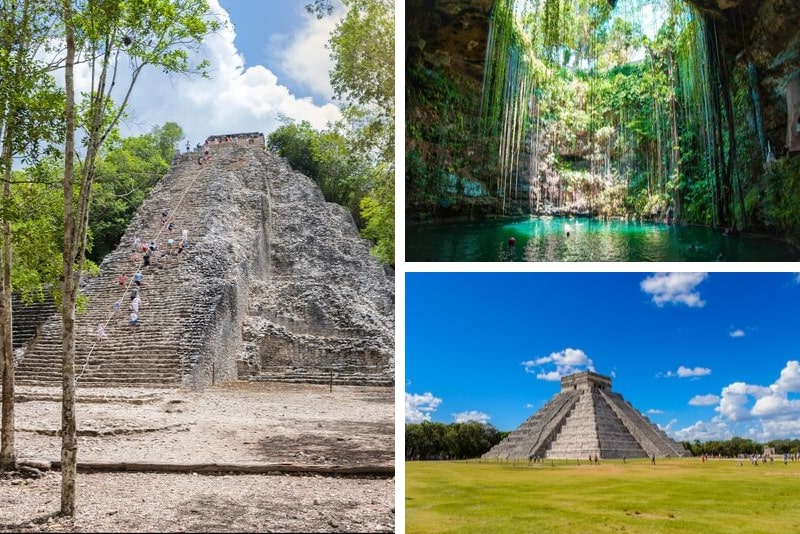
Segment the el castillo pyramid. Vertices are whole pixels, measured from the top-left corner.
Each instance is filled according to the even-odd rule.
[[[650,456],[665,457],[686,456],[690,453],[669,437],[617,393],[611,392],[611,378],[592,372],[583,372],[561,377],[561,392],[556,395],[542,408],[482,457],[488,459],[529,459],[533,458],[580,459],[595,455],[601,458],[641,458]]]

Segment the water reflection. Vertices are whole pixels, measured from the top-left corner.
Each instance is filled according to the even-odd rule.
[[[797,261],[800,257],[800,251],[778,240],[767,238],[724,236],[721,232],[705,227],[688,227],[629,221],[547,217],[549,218],[525,218],[516,221],[408,226],[406,232],[406,261],[701,261]]]

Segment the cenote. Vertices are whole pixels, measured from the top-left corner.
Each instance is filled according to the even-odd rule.
[[[512,261],[799,261],[800,253],[795,247],[775,239],[760,237],[726,235],[711,228],[700,226],[672,225],[620,220],[604,221],[596,218],[566,217],[527,217],[522,219],[486,221],[477,223],[407,225],[406,230],[406,261],[472,261],[487,262]],[[508,244],[513,237],[513,245]]]
[[[406,95],[405,177],[406,257],[408,261],[713,261],[724,261],[798,261],[798,250],[787,243],[800,243],[800,41],[800,2],[775,0],[453,0],[446,2],[406,1]],[[569,238],[563,228],[567,223],[573,226]]]

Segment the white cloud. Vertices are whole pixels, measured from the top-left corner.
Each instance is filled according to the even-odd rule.
[[[587,370],[594,371],[593,362],[581,349],[566,348],[562,351],[552,353],[548,356],[540,357],[534,360],[521,362],[527,373],[536,374],[537,379],[548,381],[558,381],[561,377]],[[549,370],[539,369],[543,366],[552,364],[555,364],[556,370]]]
[[[747,406],[750,397],[759,398],[771,394],[770,388],[761,386],[751,385],[741,382],[735,382],[723,388],[719,406],[716,409],[720,415],[732,421],[738,421],[747,420],[753,418]]]
[[[689,368],[681,365],[675,372],[670,370],[662,373],[657,373],[656,377],[668,377],[691,378],[709,375],[712,373],[710,368],[699,367]]]
[[[665,432],[669,432],[673,426],[677,423],[677,419],[672,419],[665,425],[657,424],[658,428]]]
[[[787,362],[778,379],[773,386],[776,392],[784,394],[791,392],[800,392],[800,362],[793,360]]]
[[[708,394],[704,395],[696,395],[689,400],[689,405],[696,406],[709,406],[717,404],[720,400],[720,396],[713,394]]]
[[[653,302],[661,308],[665,303],[678,304],[683,304],[689,307],[703,307],[705,303],[694,289],[707,277],[707,273],[658,273],[647,278],[640,283],[641,290],[651,295]]]
[[[679,441],[691,441],[698,440],[702,441],[717,440],[723,440],[732,438],[733,434],[727,424],[718,418],[715,418],[709,421],[698,421],[691,425],[682,429],[677,430],[672,437]]]
[[[337,8],[332,15],[318,19],[314,16],[306,14],[306,26],[288,37],[288,45],[282,51],[280,55],[281,66],[287,73],[291,79],[303,85],[314,93],[328,100],[332,100],[333,92],[330,83],[329,72],[333,67],[333,63],[330,57],[330,51],[324,47],[336,25],[341,19],[345,12],[337,2]]]
[[[531,409],[535,407],[532,403],[526,403],[525,408]]]
[[[456,413],[453,414],[455,423],[463,423],[467,422],[472,421],[478,422],[484,424],[489,424],[490,416],[484,413],[474,410]]]
[[[406,423],[419,423],[423,421],[430,421],[431,417],[431,413],[435,411],[441,403],[442,399],[435,397],[431,392],[427,392],[421,395],[405,393],[405,419]]]
[[[168,121],[174,121],[180,125],[192,145],[203,141],[208,135],[256,131],[267,134],[279,126],[278,114],[285,115],[297,121],[308,120],[313,127],[320,129],[342,117],[339,108],[330,101],[320,105],[315,104],[310,96],[296,96],[264,65],[253,65],[244,69],[244,59],[234,44],[235,32],[226,11],[219,6],[218,0],[209,0],[211,9],[221,21],[228,23],[224,28],[204,39],[202,52],[189,58],[192,63],[207,58],[211,63],[210,78],[165,75],[159,69],[147,67],[143,70],[133,90],[127,111],[128,117],[120,126],[123,135],[138,135]],[[330,91],[321,89],[321,77],[327,78],[330,67],[322,66],[322,60],[328,61],[328,51],[324,49],[324,43],[328,38],[329,30],[325,25],[333,22],[333,18],[324,17],[322,25],[313,17],[304,18],[305,25],[296,35],[304,37],[302,42],[292,42],[294,53],[313,58],[320,62],[317,66],[306,65],[307,70],[298,67],[292,76],[316,93],[329,97]],[[89,85],[89,69],[85,64],[76,67],[76,92],[88,90]],[[117,80],[116,88],[120,91],[127,87],[127,75]],[[121,101],[123,94],[115,94],[115,101]],[[59,83],[63,85],[63,74]]]
[[[734,338],[743,337],[747,334],[741,329],[735,329],[729,333],[729,336]]]
[[[712,395],[697,395],[690,400],[689,404],[696,406],[705,406],[719,403],[715,410],[719,414],[708,422],[700,421],[675,433],[674,438],[682,440],[691,440],[728,439],[735,435],[746,437],[762,442],[774,439],[794,438],[800,431],[800,400],[790,399],[789,394],[800,393],[800,362],[791,359],[785,365],[776,381],[768,386],[734,382],[723,388],[720,396]]]
[[[655,409],[649,409],[645,412],[648,414],[655,415],[663,414],[664,412],[663,410]]]
[[[694,377],[705,376],[711,374],[711,369],[701,367],[689,368],[682,366],[680,366],[677,371],[677,376],[683,378],[690,377]]]

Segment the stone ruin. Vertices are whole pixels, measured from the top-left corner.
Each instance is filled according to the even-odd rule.
[[[394,385],[394,273],[370,255],[371,243],[361,237],[347,209],[326,201],[314,181],[292,169],[286,161],[263,147],[263,133],[216,135],[209,138],[210,162],[201,165],[196,151],[177,154],[167,175],[153,188],[132,220],[118,247],[104,258],[98,275],[82,280],[81,292],[88,298],[87,310],[76,320],[76,362],[78,386],[203,386],[235,379],[347,384]],[[61,316],[52,313],[28,343],[15,368],[18,384],[57,385],[61,383]],[[144,273],[138,326],[129,325],[130,280],[137,269]],[[159,245],[149,268],[142,266],[142,255],[131,254],[135,237]],[[189,234],[183,254],[167,254],[184,232]],[[97,341],[97,324],[105,324],[105,338]],[[121,274],[129,280],[124,287],[117,282]],[[113,311],[115,302],[121,302],[120,311]]]
[[[543,407],[482,457],[488,459],[512,460],[517,459],[588,459],[590,455],[608,459],[613,458],[678,457],[689,456],[689,452],[669,437],[646,417],[638,411],[619,394],[611,391],[611,378],[589,371],[561,377],[561,392],[556,395]]]

